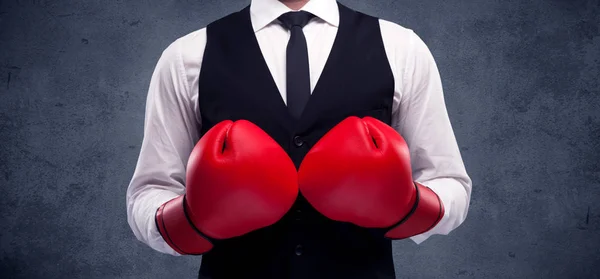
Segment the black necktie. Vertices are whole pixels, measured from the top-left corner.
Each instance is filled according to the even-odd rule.
[[[305,106],[308,101],[311,94],[310,89],[310,79],[308,53],[306,40],[304,35],[302,29],[315,15],[304,11],[287,12],[278,18],[284,27],[291,31],[291,35],[287,47],[286,59],[287,99],[287,106],[292,116],[299,119]]]

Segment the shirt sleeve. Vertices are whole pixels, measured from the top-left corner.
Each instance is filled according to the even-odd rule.
[[[396,108],[393,112],[392,127],[402,135],[409,147],[414,180],[432,189],[440,197],[445,209],[445,214],[439,223],[433,228],[425,233],[411,237],[414,242],[420,244],[434,234],[446,235],[462,224],[466,218],[469,206],[472,184],[471,180],[466,171],[449,118],[445,103],[440,75],[432,54],[422,39],[411,30],[403,28],[397,25],[393,29],[388,21],[387,28],[402,32],[395,32],[396,36],[401,38],[394,51],[395,64],[392,68],[397,81]]]
[[[126,199],[128,222],[136,238],[159,252],[174,255],[179,255],[162,238],[156,226],[155,219],[156,210],[164,203],[184,193],[185,189],[185,174],[188,157],[199,137],[199,112],[189,92],[191,92],[182,54],[182,46],[184,39],[180,38],[168,46],[162,53],[154,70],[149,86],[145,111],[144,132],[140,153],[134,173],[127,190]]]

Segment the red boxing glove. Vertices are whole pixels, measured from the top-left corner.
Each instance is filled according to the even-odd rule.
[[[365,228],[384,228],[388,232],[384,235],[391,239],[401,239],[420,234],[429,230],[438,223],[444,214],[444,208],[438,196],[430,189],[413,181],[410,160],[409,150],[405,141],[394,129],[379,120],[369,117],[361,119],[357,117],[349,117],[337,125],[314,145],[301,163],[298,174],[300,191],[311,205],[325,216],[333,220],[352,223]]]
[[[212,239],[224,239],[236,237],[273,224],[282,218],[292,206],[298,194],[297,173],[293,162],[279,144],[257,126],[245,120],[235,121],[224,121],[216,125],[203,136],[192,151],[187,168],[186,194],[167,202],[157,210],[156,222],[160,232],[167,243],[180,254],[202,254],[213,248]]]

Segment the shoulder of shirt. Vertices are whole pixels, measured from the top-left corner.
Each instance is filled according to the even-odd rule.
[[[384,41],[389,42],[396,46],[400,45],[404,46],[408,43],[412,42],[414,40],[414,36],[416,36],[415,32],[411,29],[394,22],[387,20],[379,18],[379,22],[380,26],[381,34]]]
[[[187,65],[191,63],[200,63],[202,59],[204,53],[204,49],[206,45],[206,27],[195,30],[180,37],[175,40],[168,45],[163,51],[162,56],[169,58],[181,59],[184,64]]]
[[[422,39],[413,29],[407,28],[399,24],[383,19],[379,19],[382,39],[388,46],[392,47],[394,51],[402,56],[425,57],[429,56],[430,52],[428,47]]]

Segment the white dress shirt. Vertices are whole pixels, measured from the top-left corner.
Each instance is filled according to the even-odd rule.
[[[176,40],[164,50],[152,75],[147,98],[143,140],[137,165],[126,195],[128,222],[136,237],[157,251],[173,255],[178,255],[162,238],[155,224],[155,212],[159,206],[185,192],[185,174],[188,157],[199,138],[199,125],[201,118],[198,103],[198,82],[207,38],[205,27]],[[410,149],[413,179],[432,189],[440,198],[445,208],[445,214],[440,222],[428,232],[410,238],[419,244],[434,234],[446,235],[460,225],[467,216],[471,192],[471,181],[466,172],[446,109],[440,77],[436,64],[429,50],[422,40],[411,30],[385,20],[379,20],[385,49],[395,80],[392,125],[405,139]],[[277,22],[277,17],[292,10],[277,0],[253,0],[250,8],[252,25],[265,60],[284,101],[286,100],[286,48],[290,33]],[[339,22],[338,6],[335,0],[312,0],[301,9],[316,15],[303,29],[307,40],[310,70],[311,91],[317,82],[333,45]]]

